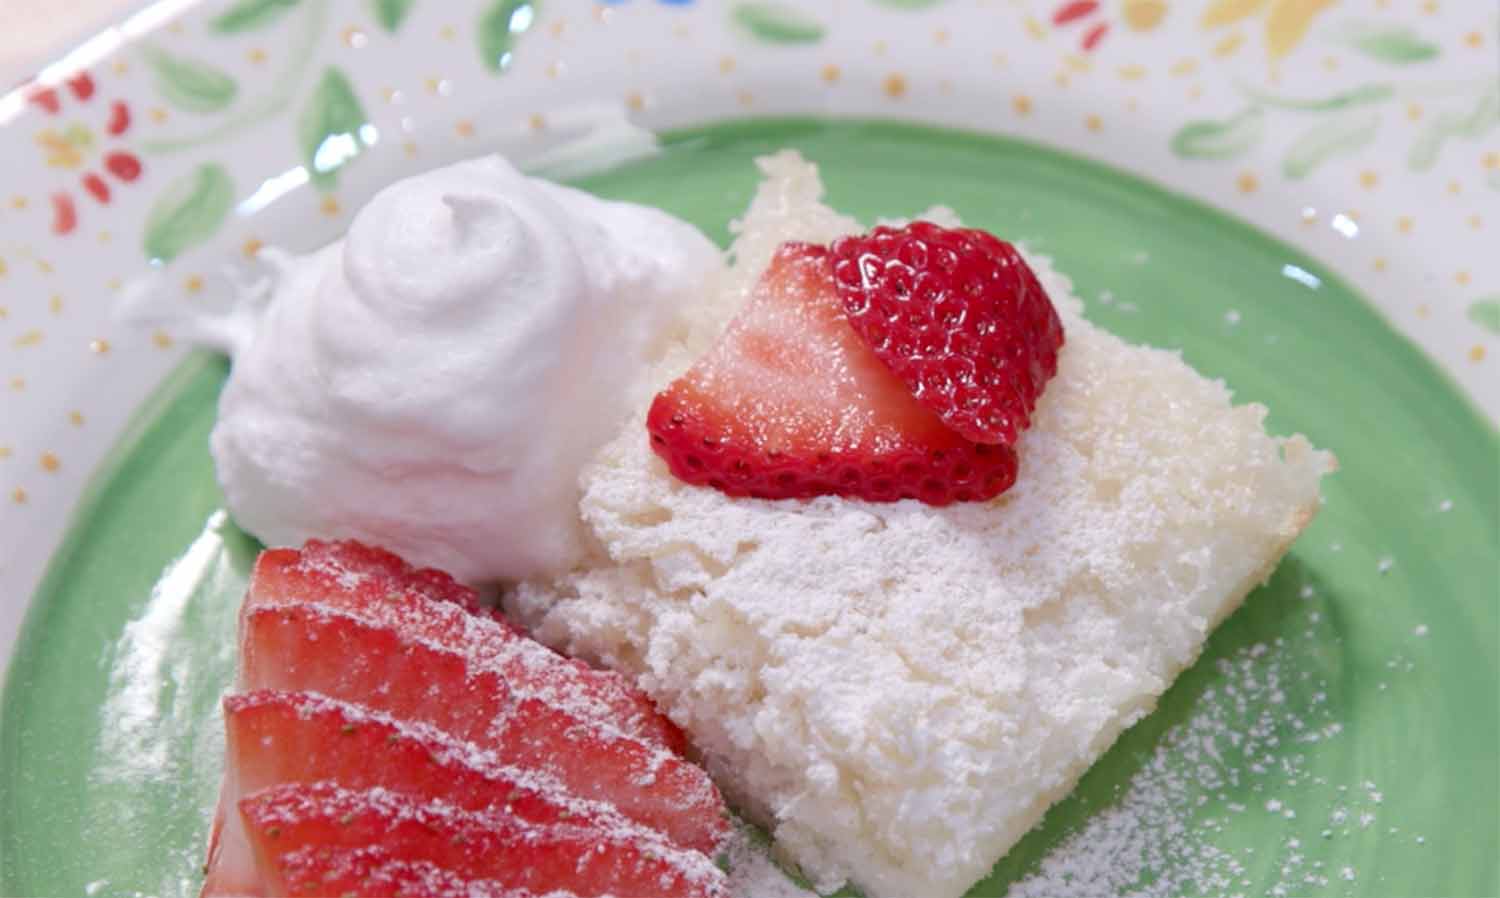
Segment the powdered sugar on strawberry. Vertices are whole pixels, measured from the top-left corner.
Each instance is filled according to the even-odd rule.
[[[682,757],[683,735],[623,678],[562,657],[527,638],[443,572],[412,567],[390,553],[360,544],[311,542],[302,550],[271,550],[260,556],[242,612],[240,692],[225,699],[227,764],[206,865],[205,896],[326,894],[333,883],[349,883],[337,893],[366,894],[491,894],[522,898],[555,890],[582,897],[607,894],[723,895],[725,875],[713,862],[730,830],[723,801],[705,773]]]

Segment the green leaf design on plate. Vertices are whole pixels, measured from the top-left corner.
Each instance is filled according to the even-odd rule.
[[[1378,132],[1381,117],[1377,111],[1350,114],[1323,121],[1306,132],[1289,148],[1282,164],[1283,173],[1290,179],[1302,179],[1328,158],[1350,154],[1365,146]]]
[[[536,17],[538,4],[532,0],[495,0],[480,17],[476,33],[479,51],[486,66],[496,72],[504,71],[511,62],[513,44],[517,37],[529,29]]]
[[[1287,98],[1250,89],[1244,91],[1256,101],[1264,105],[1299,111],[1324,112],[1383,102],[1395,96],[1395,88],[1388,84],[1379,83],[1366,85],[1324,98],[1314,99]]]
[[[1227,159],[1239,155],[1259,141],[1263,131],[1264,115],[1259,108],[1253,106],[1227,120],[1197,120],[1186,123],[1174,134],[1170,144],[1171,151],[1179,157],[1193,159]]]
[[[327,190],[336,185],[336,172],[369,145],[362,131],[369,121],[348,78],[338,68],[328,67],[297,119],[297,132],[311,182],[320,189]]]
[[[299,4],[302,0],[239,0],[228,9],[211,20],[209,24],[213,31],[223,34],[234,34],[259,29],[273,22],[284,13]]]
[[[216,67],[196,59],[174,55],[154,47],[147,47],[142,50],[144,59],[154,75],[156,89],[168,102],[179,109],[200,114],[212,113],[225,108],[235,99],[239,88],[235,79]]]
[[[732,10],[731,17],[734,23],[760,41],[777,44],[800,44],[817,43],[826,35],[826,28],[816,19],[794,6],[771,2],[738,3]]]
[[[376,19],[386,31],[393,33],[397,31],[414,4],[415,0],[370,0],[372,11]]]
[[[1417,138],[1408,154],[1408,166],[1414,171],[1426,171],[1434,166],[1446,141],[1453,137],[1476,139],[1483,136],[1500,123],[1500,86],[1493,85],[1480,95],[1472,109],[1465,113],[1445,111],[1434,117],[1430,124]]]
[[[1347,42],[1364,55],[1386,63],[1402,65],[1431,60],[1440,55],[1440,48],[1435,44],[1422,39],[1413,29],[1404,26],[1382,27],[1358,26],[1350,30]]]
[[[218,229],[233,204],[234,188],[228,173],[219,164],[207,163],[171,182],[157,199],[147,217],[145,228],[144,251],[149,258],[169,262],[186,249],[211,237]]]
[[[1492,334],[1500,335],[1500,294],[1493,294],[1477,300],[1471,303],[1467,311],[1468,318],[1479,326]]]

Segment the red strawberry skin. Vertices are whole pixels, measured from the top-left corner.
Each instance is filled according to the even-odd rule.
[[[831,247],[835,285],[850,323],[875,353],[923,405],[938,414],[946,426],[977,443],[1012,445],[1027,426],[1046,383],[1056,372],[1058,352],[1064,341],[1063,327],[1048,295],[1015,247],[981,230],[946,228],[920,220],[901,228],[879,227],[865,235],[839,239]]]
[[[714,347],[685,374],[655,398],[646,418],[652,446],[676,477],[692,485],[710,486],[731,496],[784,499],[831,495],[881,502],[912,498],[935,505],[992,498],[1014,484],[1017,460],[1009,446],[978,445],[947,428],[938,415],[920,403],[850,326],[834,281],[828,249],[790,242],[778,250],[750,299]]]
[[[378,844],[392,859],[414,864],[430,864],[463,879],[487,879],[500,888],[544,893],[560,889],[581,897],[611,895],[623,898],[719,898],[725,894],[722,873],[703,855],[633,842],[629,839],[570,824],[534,825],[497,812],[473,813],[436,802],[422,802],[385,790],[348,791],[328,783],[289,784],[266,789],[238,803],[254,853],[272,894],[288,895],[286,858],[306,849],[355,850]]]
[[[724,806],[716,788],[699,767],[655,745],[569,713],[537,698],[515,698],[498,672],[469,665],[463,654],[401,636],[398,632],[322,606],[303,604],[255,608],[243,619],[241,683],[245,689],[307,690],[387,714],[397,719],[425,724],[495,755],[499,763],[541,771],[581,798],[610,803],[627,819],[661,832],[677,845],[713,854],[729,831]],[[226,717],[232,743],[250,744],[232,737],[238,721],[231,711]]]

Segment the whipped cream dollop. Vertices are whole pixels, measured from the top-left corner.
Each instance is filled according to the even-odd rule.
[[[356,216],[345,240],[303,257],[269,254],[275,276],[202,337],[227,349],[234,359],[211,442],[220,482],[237,523],[269,545],[299,544],[307,538],[356,538],[386,547],[419,564],[438,566],[471,583],[521,578],[567,570],[581,552],[578,475],[584,463],[618,428],[629,392],[678,311],[723,267],[721,253],[694,227],[656,209],[599,199],[580,191],[527,177],[497,156],[442,168],[387,187]]]

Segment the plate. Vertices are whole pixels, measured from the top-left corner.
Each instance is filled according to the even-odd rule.
[[[1395,11],[1377,4],[1094,2],[586,3],[238,1],[193,8],[162,2],[90,41],[0,101],[0,356],[8,366],[0,423],[0,584],[13,600],[0,618],[10,663],[0,715],[0,888],[6,894],[193,894],[221,748],[216,698],[230,676],[234,606],[255,547],[224,515],[205,444],[224,364],[111,318],[140,283],[185,309],[223,300],[225,273],[271,242],[303,251],[338,235],[363,200],[393,177],[493,149],[605,195],[653,203],[692,220],[721,243],[754,184],[754,155],[792,145],[822,164],[833,204],[869,219],[947,202],[972,223],[1026,240],[1072,276],[1094,319],[1129,338],[1181,349],[1192,364],[1272,409],[1273,431],[1303,431],[1341,456],[1323,514],[1271,580],[1214,636],[1207,654],[974,893],[1440,894],[1473,897],[1500,892],[1495,804],[1500,736],[1494,560],[1500,544],[1494,353],[1500,351],[1500,263],[1490,251],[1500,188],[1493,13],[1457,4]]]

